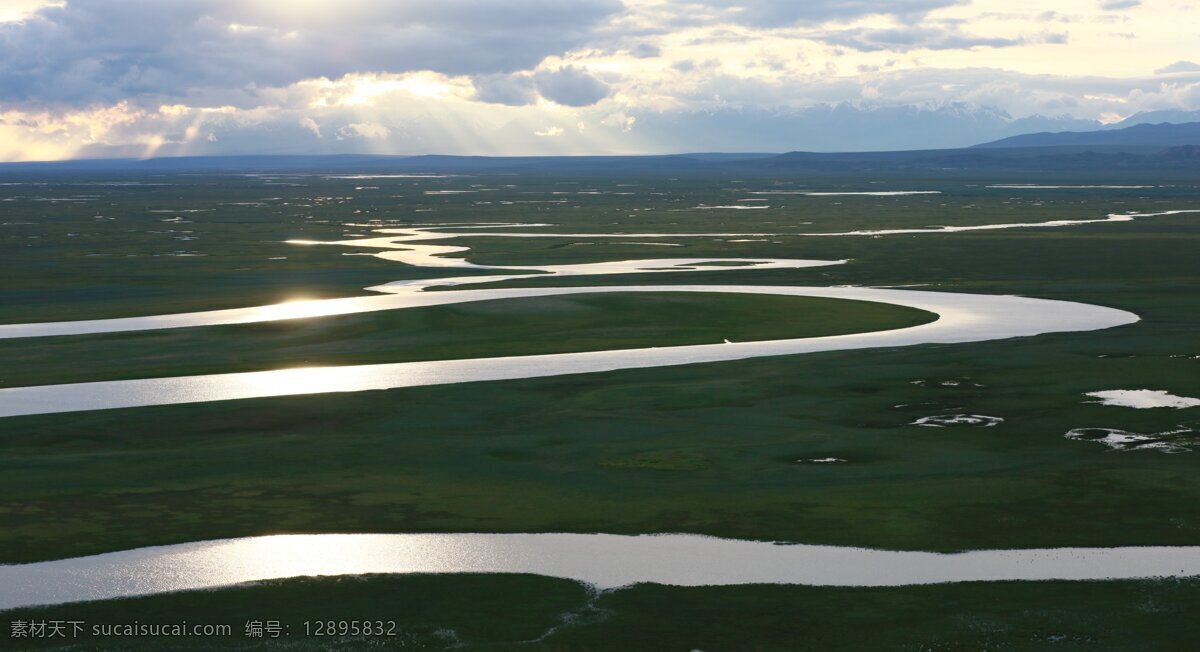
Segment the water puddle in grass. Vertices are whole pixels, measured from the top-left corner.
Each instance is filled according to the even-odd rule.
[[[928,388],[934,387],[955,388],[983,388],[985,385],[980,384],[967,377],[960,377],[951,379],[939,380],[934,380],[922,379],[910,381],[910,384]]]
[[[1057,228],[1092,224],[1130,222],[1140,218],[1200,213],[1200,210],[1179,210],[1156,213],[1111,214],[1102,219],[1054,220],[1042,222],[990,224],[966,226],[955,226],[951,225],[914,228],[882,229],[829,233],[809,233],[800,235],[815,236],[868,236],[907,235],[938,233],[954,233],[997,230],[1037,228]]]
[[[1148,189],[1158,187],[1151,185],[1048,185],[1026,184],[998,184],[985,186],[988,188],[997,189],[1032,190],[1047,189]]]
[[[1085,395],[1101,399],[1091,402],[1103,405],[1112,406],[1128,407],[1138,409],[1171,408],[1180,409],[1200,406],[1200,399],[1174,395],[1165,391],[1144,389],[1140,390],[1111,390],[1090,392]]]
[[[324,179],[351,180],[392,179],[440,179],[461,176],[461,175],[426,173],[410,173],[408,174],[361,174],[339,175],[326,175]]]
[[[939,191],[874,191],[872,192],[814,192],[804,193],[808,196],[821,197],[850,196],[867,196],[882,197],[899,196],[922,195],[938,195],[943,194]]]
[[[764,205],[718,205],[714,206],[702,205],[698,205],[689,210],[765,210],[770,208],[770,206]]]
[[[943,427],[960,425],[986,427],[993,427],[1004,422],[1003,418],[991,416],[971,414],[946,414],[923,417],[913,421],[910,425],[933,427]]]
[[[886,191],[830,191],[826,192],[789,190],[775,190],[773,191],[748,191],[747,194],[762,195],[794,195],[820,197],[855,196],[873,196],[877,197],[923,195],[940,195],[942,191],[918,190]]]
[[[1063,436],[1067,439],[1093,442],[1105,445],[1114,451],[1156,450],[1165,453],[1179,453],[1190,452],[1193,446],[1200,445],[1200,432],[1181,427],[1175,430],[1152,434],[1143,434],[1108,428],[1079,428],[1071,430]]]
[[[788,545],[680,534],[633,536],[601,534],[340,534],[264,536],[145,548],[72,559],[0,567],[0,609],[213,588],[248,582],[304,576],[329,576],[380,573],[522,573],[577,580],[605,590],[644,582],[687,587],[768,583],[821,586],[896,586],[975,581],[1127,579],[1200,575],[1200,547],[1065,548],[970,551],[950,554],[813,545]]]

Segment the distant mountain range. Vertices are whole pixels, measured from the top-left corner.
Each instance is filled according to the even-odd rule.
[[[1200,145],[1200,121],[1181,124],[1139,124],[1123,128],[1077,132],[1069,131],[1030,133],[1006,138],[975,146],[976,148],[1075,147],[1133,148],[1133,151],[1165,148],[1184,145]]]
[[[1178,124],[1192,122],[1200,122],[1200,110],[1158,110],[1160,111],[1139,112],[1121,121],[1100,127],[1102,129],[1119,129],[1142,124],[1154,124],[1169,123]]]
[[[185,171],[216,173],[279,172],[391,174],[418,173],[478,174],[511,173],[555,175],[596,174],[643,176],[717,175],[722,176],[782,175],[911,178],[1005,176],[1120,178],[1139,175],[1160,179],[1195,179],[1200,172],[1200,121],[1178,124],[1139,124],[1086,131],[1024,134],[966,148],[830,153],[807,152],[740,154],[702,153],[656,156],[553,156],[507,157],[464,156],[296,155],[189,157],[145,159],[102,159],[0,164],[0,174],[95,174],[121,175]],[[1172,118],[1189,117],[1183,111]]]
[[[831,152],[958,148],[989,140],[1039,131],[1092,130],[1102,126],[1099,122],[1065,117],[1034,116],[1015,118],[1000,109],[957,103],[935,106],[899,105],[860,105],[845,102],[797,108],[718,108],[688,112],[674,111],[663,112],[637,111],[631,114],[637,121],[633,128],[646,141],[642,145],[655,151],[680,151],[686,149],[709,151],[778,151],[782,148]],[[514,129],[526,129],[523,125],[514,125]]]
[[[680,151],[688,149],[707,151],[777,151],[781,149],[826,152],[893,151],[924,149],[951,149],[1037,132],[1117,130],[1139,124],[1200,122],[1200,111],[1159,111],[1139,113],[1113,124],[1064,116],[1035,115],[1017,118],[998,108],[957,103],[932,106],[910,105],[866,105],[843,102],[798,108],[721,108],[689,112],[671,111],[667,112],[635,111],[630,114],[637,120],[633,129],[647,139],[643,146],[656,151]],[[527,126],[516,122],[506,137],[516,140]]]

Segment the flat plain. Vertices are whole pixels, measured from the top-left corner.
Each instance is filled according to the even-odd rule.
[[[285,175],[25,176],[0,187],[0,243],[6,269],[0,291],[0,323],[93,319],[234,308],[301,299],[362,296],[372,284],[452,275],[382,260],[350,247],[298,246],[287,240],[331,241],[374,236],[376,228],[472,223],[551,224],[517,230],[579,234],[560,238],[456,237],[473,264],[520,266],[670,257],[849,260],[843,265],[805,269],[690,272],[667,282],[779,285],[907,286],[936,291],[1019,295],[1099,304],[1137,313],[1142,321],[1114,329],[977,343],[847,351],[564,377],[0,418],[0,563],[24,563],[199,540],[281,533],[358,532],[521,532],[692,533],[747,539],[933,551],[1009,548],[1194,545],[1200,535],[1199,408],[1142,410],[1097,404],[1087,392],[1147,388],[1200,397],[1200,214],[1155,215],[1122,222],[897,235],[815,235],[857,231],[1105,219],[1107,215],[1200,209],[1200,187],[1132,178],[1148,188],[995,188],[1037,180],[1010,178],[939,181],[767,177],[465,176],[349,179],[317,173]],[[993,583],[876,589],[769,586],[679,588],[645,585],[597,594],[567,581],[523,576],[421,576],[290,580],[212,592],[22,610],[14,619],[85,613],[92,619],[232,617],[263,603],[288,622],[352,616],[401,620],[409,646],[507,648],[532,639],[545,646],[615,650],[634,640],[672,649],[737,648],[751,622],[761,649],[839,649],[841,630],[869,631],[877,647],[915,649],[1170,648],[1195,638],[1185,614],[1200,598],[1194,581]],[[818,336],[912,326],[931,316],[895,306],[785,297],[664,293],[523,299],[260,324],[0,341],[0,387],[371,362],[462,358]],[[1178,453],[1149,446],[1114,447],[1068,433],[1102,428],[1170,440]],[[501,286],[594,285],[597,278],[531,276]],[[965,414],[997,417],[993,424],[918,425],[922,418]],[[743,234],[630,241],[613,233]],[[899,190],[940,192],[898,196],[790,194]],[[602,283],[661,284],[664,274],[631,274]]]

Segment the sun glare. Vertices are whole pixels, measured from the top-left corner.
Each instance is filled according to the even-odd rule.
[[[323,300],[315,300],[296,298],[277,304],[265,306],[258,309],[263,319],[267,321],[279,319],[291,319],[322,316],[330,314],[327,302]]]
[[[65,2],[61,0],[54,1],[46,0],[5,0],[0,6],[0,23],[24,20],[43,8],[65,6]]]

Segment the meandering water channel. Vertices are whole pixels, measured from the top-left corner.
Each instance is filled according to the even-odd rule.
[[[385,389],[466,382],[517,379],[746,359],[755,357],[923,344],[972,342],[1058,332],[1096,330],[1134,323],[1138,316],[1119,310],[1086,304],[1021,297],[879,288],[713,285],[598,286],[485,289],[426,292],[429,287],[500,282],[535,274],[547,276],[606,276],[637,273],[674,273],[746,269],[792,269],[846,263],[840,260],[669,258],[521,267],[480,265],[447,256],[468,251],[466,247],[422,243],[456,237],[593,237],[597,234],[527,233],[475,229],[547,225],[492,224],[378,230],[382,237],[307,244],[379,249],[378,257],[423,267],[495,270],[495,275],[400,281],[367,288],[381,294],[374,296],[288,303],[239,309],[115,319],[0,325],[0,338],[55,336],[260,322],[501,299],[602,292],[713,292],[781,295],[874,301],[926,310],[940,316],[935,322],[905,329],[825,337],[511,357],[308,368],[0,389],[0,417],[276,396]],[[771,234],[753,233],[683,234],[641,233],[603,236],[621,238],[751,237]],[[993,225],[989,228],[1021,228],[1068,225],[1068,220],[1043,223]],[[900,229],[888,231],[856,231],[839,234],[845,236],[911,233]],[[1144,214],[1074,222],[1124,221]],[[940,232],[958,227],[932,227],[921,232]]]
[[[524,573],[577,580],[605,590],[639,583],[691,586],[769,583],[822,586],[895,586],[972,581],[1133,579],[1200,574],[1200,547],[1136,547],[1097,549],[1076,548],[972,551],[952,554],[809,545],[789,545],[678,534],[631,536],[600,534],[344,534],[263,536],[145,548],[73,559],[0,567],[0,609],[213,588],[248,582],[304,576],[382,573]]]
[[[1032,298],[880,288],[705,285],[608,286],[482,289],[424,292],[429,287],[498,282],[532,274],[563,276],[802,268],[847,262],[779,259],[646,259],[573,265],[505,267],[479,265],[446,255],[465,252],[467,248],[420,243],[457,237],[567,237],[665,239],[774,236],[779,234],[580,234],[480,232],[474,229],[541,225],[465,225],[379,230],[384,236],[320,244],[379,249],[379,257],[425,267],[493,269],[497,274],[389,283],[368,288],[379,295],[205,312],[115,319],[0,326],[0,338],[39,337],[247,323],[511,298],[605,292],[715,292],[836,298],[883,302],[937,313],[937,321],[904,329],[827,337],[530,356],[346,366],[0,389],[0,416],[10,416],[328,392],[357,391],[476,381],[528,378],[710,362],[812,352],[977,341],[1114,327],[1137,322],[1137,315],[1108,307]],[[685,586],[760,583],[854,586],[890,586],[960,581],[1113,579],[1200,575],[1200,547],[1144,547],[1097,549],[999,550],[949,554],[727,540],[690,535],[623,536],[600,534],[352,534],[268,536],[154,547],[80,558],[0,567],[0,609],[225,586],[243,582],[300,576],[375,573],[529,573],[572,579],[608,589],[646,581]],[[993,229],[1071,226],[1199,211],[1172,211],[1053,222],[803,234],[810,236],[874,236]]]

